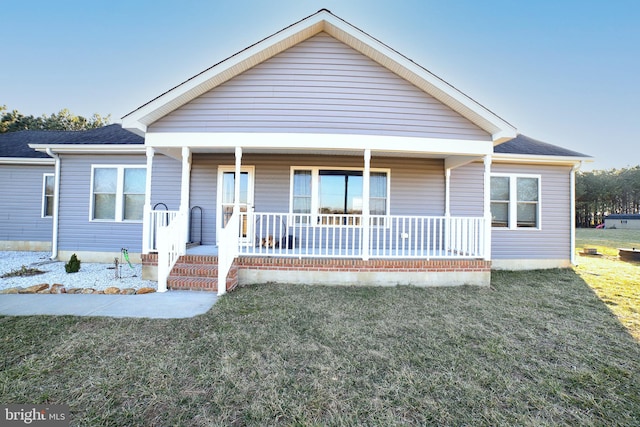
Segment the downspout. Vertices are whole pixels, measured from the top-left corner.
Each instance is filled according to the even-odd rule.
[[[580,163],[574,164],[571,170],[570,175],[570,263],[575,266],[576,265],[575,246],[575,229],[576,225],[575,216],[576,211],[575,192],[575,176],[576,172],[580,169],[582,165],[582,160]]]
[[[60,174],[60,157],[49,148],[47,148],[46,153],[51,157],[55,159],[54,174],[54,201],[52,221],[52,231],[51,258],[53,260],[57,259],[58,253],[58,229],[59,207]]]

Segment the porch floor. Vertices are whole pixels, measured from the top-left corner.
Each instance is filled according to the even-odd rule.
[[[214,245],[199,245],[197,246],[187,247],[186,252],[187,255],[203,255],[218,256],[218,247]]]

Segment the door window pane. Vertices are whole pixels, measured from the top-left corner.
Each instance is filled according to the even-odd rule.
[[[375,215],[386,215],[387,183],[387,174],[382,172],[370,172],[370,214]]]
[[[311,190],[311,183],[312,175],[310,170],[294,170],[293,189],[293,213],[311,213],[311,199],[312,195]]]

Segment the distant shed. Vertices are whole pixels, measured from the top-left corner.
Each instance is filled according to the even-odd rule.
[[[605,229],[640,229],[640,214],[611,214],[605,217]]]

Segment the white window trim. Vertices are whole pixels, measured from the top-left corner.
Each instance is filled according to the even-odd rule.
[[[55,174],[53,173],[44,173],[43,176],[42,198],[41,209],[41,217],[44,218],[52,218],[52,215],[46,215],[46,183],[47,177],[51,177],[55,179]],[[55,197],[55,182],[54,184],[54,192],[51,197]],[[51,200],[52,204],[53,204],[53,199]]]
[[[90,194],[89,213],[89,222],[105,222],[110,223],[115,222],[138,223],[142,223],[145,219],[137,220],[127,220],[123,218],[124,212],[124,169],[146,169],[146,165],[124,164],[95,164],[91,166]],[[94,183],[95,169],[100,169],[102,168],[117,169],[116,194],[115,215],[115,219],[97,219],[93,218],[94,214]]]
[[[294,172],[301,170],[311,171],[311,205],[312,225],[318,223],[315,218],[318,214],[319,204],[319,170],[325,170],[348,171],[357,171],[364,172],[364,167],[347,167],[325,166],[290,166],[290,181],[289,204],[289,213],[293,215],[293,208]],[[391,172],[391,168],[370,168],[370,173],[386,173],[387,179],[385,216],[390,216],[390,204]]]
[[[509,177],[509,208],[508,217],[509,227],[491,227],[495,230],[507,230],[530,231],[538,231],[542,230],[542,219],[541,215],[542,211],[542,175],[536,174],[506,173],[491,173],[491,177]],[[517,227],[517,178],[535,178],[538,182],[538,196],[536,216],[537,223],[536,227]]]

